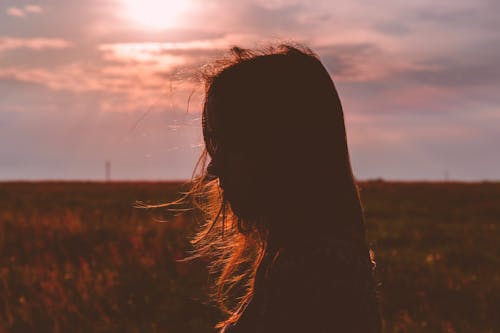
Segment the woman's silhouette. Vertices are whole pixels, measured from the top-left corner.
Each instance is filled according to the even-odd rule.
[[[206,221],[194,240],[198,255],[212,255],[212,272],[218,272],[213,295],[228,317],[216,326],[224,333],[262,332],[322,332],[363,333],[380,332],[380,320],[373,278],[373,263],[366,245],[363,215],[349,159],[342,107],[331,77],[315,54],[305,47],[282,45],[259,52],[233,47],[230,57],[215,63],[207,69],[205,77],[206,87],[203,114],[203,130],[205,149],[199,164],[202,173],[192,190],[196,203],[205,213]]]

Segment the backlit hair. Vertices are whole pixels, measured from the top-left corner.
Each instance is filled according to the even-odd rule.
[[[217,327],[236,322],[253,295],[256,272],[266,251],[274,251],[288,243],[298,247],[303,239],[326,233],[354,240],[364,241],[363,216],[349,158],[342,107],[333,81],[317,55],[303,46],[280,45],[257,51],[233,47],[228,56],[207,66],[205,70],[205,96],[202,119],[205,148],[197,164],[193,185],[189,193],[195,206],[203,212],[203,221],[197,235],[192,239],[195,249],[194,256],[211,256],[210,270],[216,278],[213,285],[213,296],[227,316]],[[221,168],[228,156],[220,154],[220,147],[232,145],[234,150],[255,167],[252,176],[254,187],[260,191],[253,208],[237,215],[231,206],[238,204],[245,206],[247,193],[238,193],[229,201],[220,185]]]

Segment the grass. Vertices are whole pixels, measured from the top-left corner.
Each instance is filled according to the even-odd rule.
[[[193,218],[189,215],[174,217],[157,212],[132,208],[133,201],[165,202],[176,198],[181,185],[174,183],[158,183],[12,182],[0,184],[0,332],[214,332],[212,327],[220,315],[206,300],[207,275],[204,262],[180,263],[176,261],[189,249],[188,238],[194,230]],[[500,183],[397,183],[374,181],[360,183],[361,195],[365,209],[368,242],[375,252],[385,332],[500,332],[500,320],[497,314],[500,304]],[[155,222],[154,217],[168,219],[168,223]]]
[[[386,332],[500,332],[500,322],[497,312],[500,307],[500,246],[500,184],[490,183],[473,184],[461,183],[396,183],[370,182],[361,185],[367,223],[368,238],[377,256],[378,278],[381,284],[382,306]]]

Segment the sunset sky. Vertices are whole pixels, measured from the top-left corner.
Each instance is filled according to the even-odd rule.
[[[355,0],[351,1],[313,0],[174,0],[86,0],[18,1],[2,0],[0,4],[0,180],[25,179],[103,179],[105,161],[110,160],[113,179],[189,179],[202,144],[199,112],[203,94],[198,78],[203,65],[215,59],[231,46],[256,47],[278,42],[295,41],[309,46],[318,53],[334,80],[344,107],[349,147],[355,175],[360,179],[378,178],[416,180],[441,180],[446,178],[462,180],[500,180],[500,0],[417,0]]]

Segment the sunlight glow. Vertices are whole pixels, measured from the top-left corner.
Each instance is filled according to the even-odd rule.
[[[179,25],[180,23],[179,19],[187,10],[190,6],[190,1],[186,0],[126,0],[122,0],[124,7],[124,16],[138,24],[147,28],[158,29],[170,28]]]

